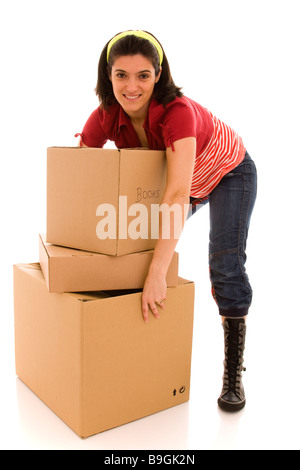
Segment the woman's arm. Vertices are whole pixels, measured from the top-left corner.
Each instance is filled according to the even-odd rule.
[[[142,311],[145,323],[149,317],[149,306],[155,318],[159,318],[158,306],[164,310],[165,304],[161,301],[166,299],[166,275],[180,235],[182,231],[186,216],[185,211],[185,205],[189,204],[189,198],[196,153],[196,140],[193,136],[176,141],[174,144],[174,151],[170,148],[167,149],[167,183],[161,205],[165,204],[170,208],[176,203],[177,209],[181,216],[180,221],[181,227],[175,226],[173,211],[170,211],[170,218],[164,217],[160,214],[160,229],[159,238],[157,241],[152,262],[145,283],[142,298]],[[166,237],[164,235],[165,226],[170,220],[170,236]]]

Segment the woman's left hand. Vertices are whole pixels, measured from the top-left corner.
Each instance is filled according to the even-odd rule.
[[[142,311],[144,320],[147,324],[149,317],[149,306],[155,318],[159,319],[159,309],[165,309],[165,303],[167,291],[167,285],[166,281],[165,276],[154,272],[150,270],[146,279],[142,296]]]

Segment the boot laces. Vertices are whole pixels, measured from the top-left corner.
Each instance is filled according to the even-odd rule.
[[[243,329],[233,328],[230,332],[228,327],[225,336],[225,346],[224,377],[224,384],[228,390],[235,392],[239,392],[241,385],[242,371],[247,370],[243,366],[244,337],[244,333]]]

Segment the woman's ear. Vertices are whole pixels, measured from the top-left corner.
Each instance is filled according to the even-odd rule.
[[[160,79],[162,71],[162,67],[160,67],[160,70],[158,76],[156,78],[155,83],[158,83],[159,79]]]

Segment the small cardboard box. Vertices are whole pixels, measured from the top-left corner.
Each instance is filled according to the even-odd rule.
[[[146,416],[185,402],[189,400],[194,304],[194,283],[179,278],[179,286],[168,288],[166,306],[158,321],[151,315],[147,324],[143,321],[141,311],[141,292],[130,292],[122,295],[102,292],[88,293],[49,293],[40,266],[36,264],[14,265],[14,295],[16,372],[19,378],[53,411],[72,429],[81,437],[86,437]]]
[[[121,289],[132,289],[143,288],[144,284],[153,255],[153,250],[129,254],[117,257],[67,248],[46,243],[45,236],[39,235],[39,259],[42,271],[44,275],[49,292],[68,292],[110,290]],[[178,253],[175,252],[169,267],[166,279],[168,286],[174,286],[178,285]]]
[[[78,249],[117,256],[125,254],[153,249],[158,237],[158,222],[151,207],[160,205],[166,183],[166,160],[164,151],[155,151],[144,149],[125,149],[73,148],[53,147],[47,149],[47,229],[46,240],[50,243]]]

